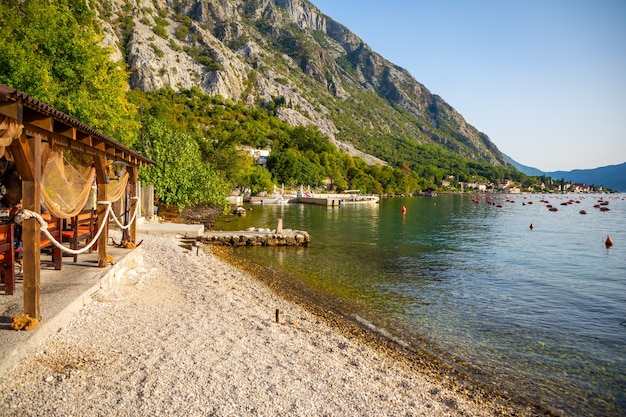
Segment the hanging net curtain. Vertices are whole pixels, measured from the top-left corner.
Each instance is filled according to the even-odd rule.
[[[48,155],[46,164],[42,171],[41,198],[44,207],[53,217],[67,219],[76,215],[87,207],[92,209],[95,204],[89,200],[95,198],[95,171],[92,158],[86,155],[44,144],[41,155]],[[6,154],[6,147],[22,134],[23,125],[6,116],[0,119],[0,158],[6,155],[8,159],[12,159],[10,154]],[[125,194],[129,178],[128,171],[119,177],[114,177],[110,174],[107,184],[98,185],[107,187],[108,200],[113,203],[121,199]],[[113,173],[113,169],[110,165],[107,169],[109,173]]]
[[[6,147],[10,145],[14,139],[19,137],[23,130],[23,125],[12,119],[6,116],[0,121],[0,158],[5,155]]]
[[[82,211],[87,203],[95,176],[95,170],[89,157],[75,153],[69,150],[64,151],[54,146],[50,148],[45,144],[43,153],[50,152],[42,174],[41,193],[43,205],[51,215],[57,218],[67,219],[76,215]]]
[[[108,200],[113,203],[118,201],[125,195],[126,187],[128,182],[129,176],[128,172],[125,172],[123,176],[118,179],[110,179],[107,185],[106,183]]]

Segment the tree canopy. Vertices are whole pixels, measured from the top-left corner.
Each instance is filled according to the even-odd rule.
[[[156,119],[148,116],[144,122],[144,144],[147,156],[155,161],[155,165],[141,170],[139,175],[142,182],[154,184],[156,196],[163,202],[181,207],[198,204],[209,203],[215,206],[225,208],[226,204],[225,197],[229,190],[228,186],[209,164],[203,163],[198,145],[191,135],[169,126],[166,121]]]
[[[102,47],[102,34],[92,12],[85,0],[26,0],[22,1],[0,0],[0,82],[23,91],[108,135],[118,141],[128,145],[134,141],[140,128],[137,116],[137,109],[127,99],[127,75],[123,64],[112,62],[110,58],[110,50]]]

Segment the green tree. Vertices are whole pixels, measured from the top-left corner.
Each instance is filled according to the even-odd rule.
[[[268,168],[275,179],[277,183],[283,183],[287,184],[291,187],[295,187],[302,184],[309,185],[319,185],[322,179],[321,168],[302,156],[302,155],[297,149],[288,149],[283,152],[273,152],[268,159]]]
[[[255,165],[253,169],[249,171],[246,177],[240,184],[250,189],[252,194],[254,195],[258,194],[263,191],[267,192],[271,192],[273,190],[274,184],[272,180],[270,172],[266,169],[259,165]]]
[[[155,161],[155,165],[140,170],[140,180],[145,183],[152,183],[155,187],[155,193],[162,203],[178,205],[181,209],[188,205],[209,204],[226,209],[229,203],[224,199],[230,189],[218,173],[208,164],[203,162],[197,142],[187,133],[174,129],[165,122],[151,117],[147,117],[144,125],[145,135],[144,141],[149,151],[148,156]]]
[[[130,104],[126,97],[127,76],[123,64],[110,61],[110,50],[101,46],[102,36],[93,12],[85,0],[57,0],[53,2],[46,0],[0,0],[0,79],[0,83],[19,89],[125,144],[130,145],[136,138],[140,127],[136,107]]]

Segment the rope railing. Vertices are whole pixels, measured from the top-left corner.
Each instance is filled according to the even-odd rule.
[[[35,218],[40,224],[40,229],[46,236],[54,246],[67,253],[74,255],[81,254],[88,251],[91,247],[95,245],[107,222],[102,222],[96,234],[89,244],[78,250],[69,248],[56,240],[54,236],[52,236],[48,230],[48,223],[42,218],[40,214],[23,208],[15,217],[15,222],[21,225],[24,220],[31,218]],[[98,201],[97,204],[107,204],[107,212],[106,216],[108,216],[111,210],[111,203],[106,201]]]
[[[130,226],[134,221],[139,211],[139,204],[136,204],[135,209],[135,210],[131,219],[126,225],[122,225],[114,214],[112,217],[119,227],[123,230],[128,229]],[[131,199],[138,200],[138,197],[131,197]]]
[[[40,230],[45,234],[52,244],[61,250],[72,255],[77,255],[87,252],[90,248],[96,244],[98,239],[108,222],[104,220],[100,225],[96,234],[86,246],[78,250],[69,248],[56,240],[56,239],[48,230],[48,223],[44,220],[40,214],[26,209],[22,209],[15,215],[15,223],[22,224],[24,220],[31,218],[35,218],[38,222],[40,226]],[[112,217],[121,229],[128,229],[135,219],[138,213],[139,205],[137,204],[132,218],[127,225],[122,225],[116,217],[115,215],[111,216],[112,212],[112,206],[110,201],[97,201],[97,204],[102,205],[107,205],[106,213],[103,218],[108,220]],[[137,199],[137,197],[132,197],[133,199]]]

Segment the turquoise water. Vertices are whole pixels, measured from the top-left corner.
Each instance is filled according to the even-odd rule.
[[[217,223],[214,230],[240,230],[249,227],[275,227],[277,219],[282,218],[285,228],[307,230],[313,239],[309,248],[239,248],[235,254],[287,272],[298,286],[321,296],[331,307],[403,344],[426,349],[437,356],[478,376],[499,392],[514,392],[535,404],[563,415],[626,416],[626,201],[623,196],[603,196],[611,210],[603,212],[593,207],[601,196],[493,196],[493,206],[485,196],[476,202],[470,195],[443,195],[433,198],[382,199],[378,205],[346,205],[338,209],[305,205],[253,206],[245,218],[230,217]],[[608,234],[616,244],[608,250],[603,243]],[[555,212],[548,211],[542,197],[559,210]],[[403,205],[407,208],[406,214],[400,213]]]

